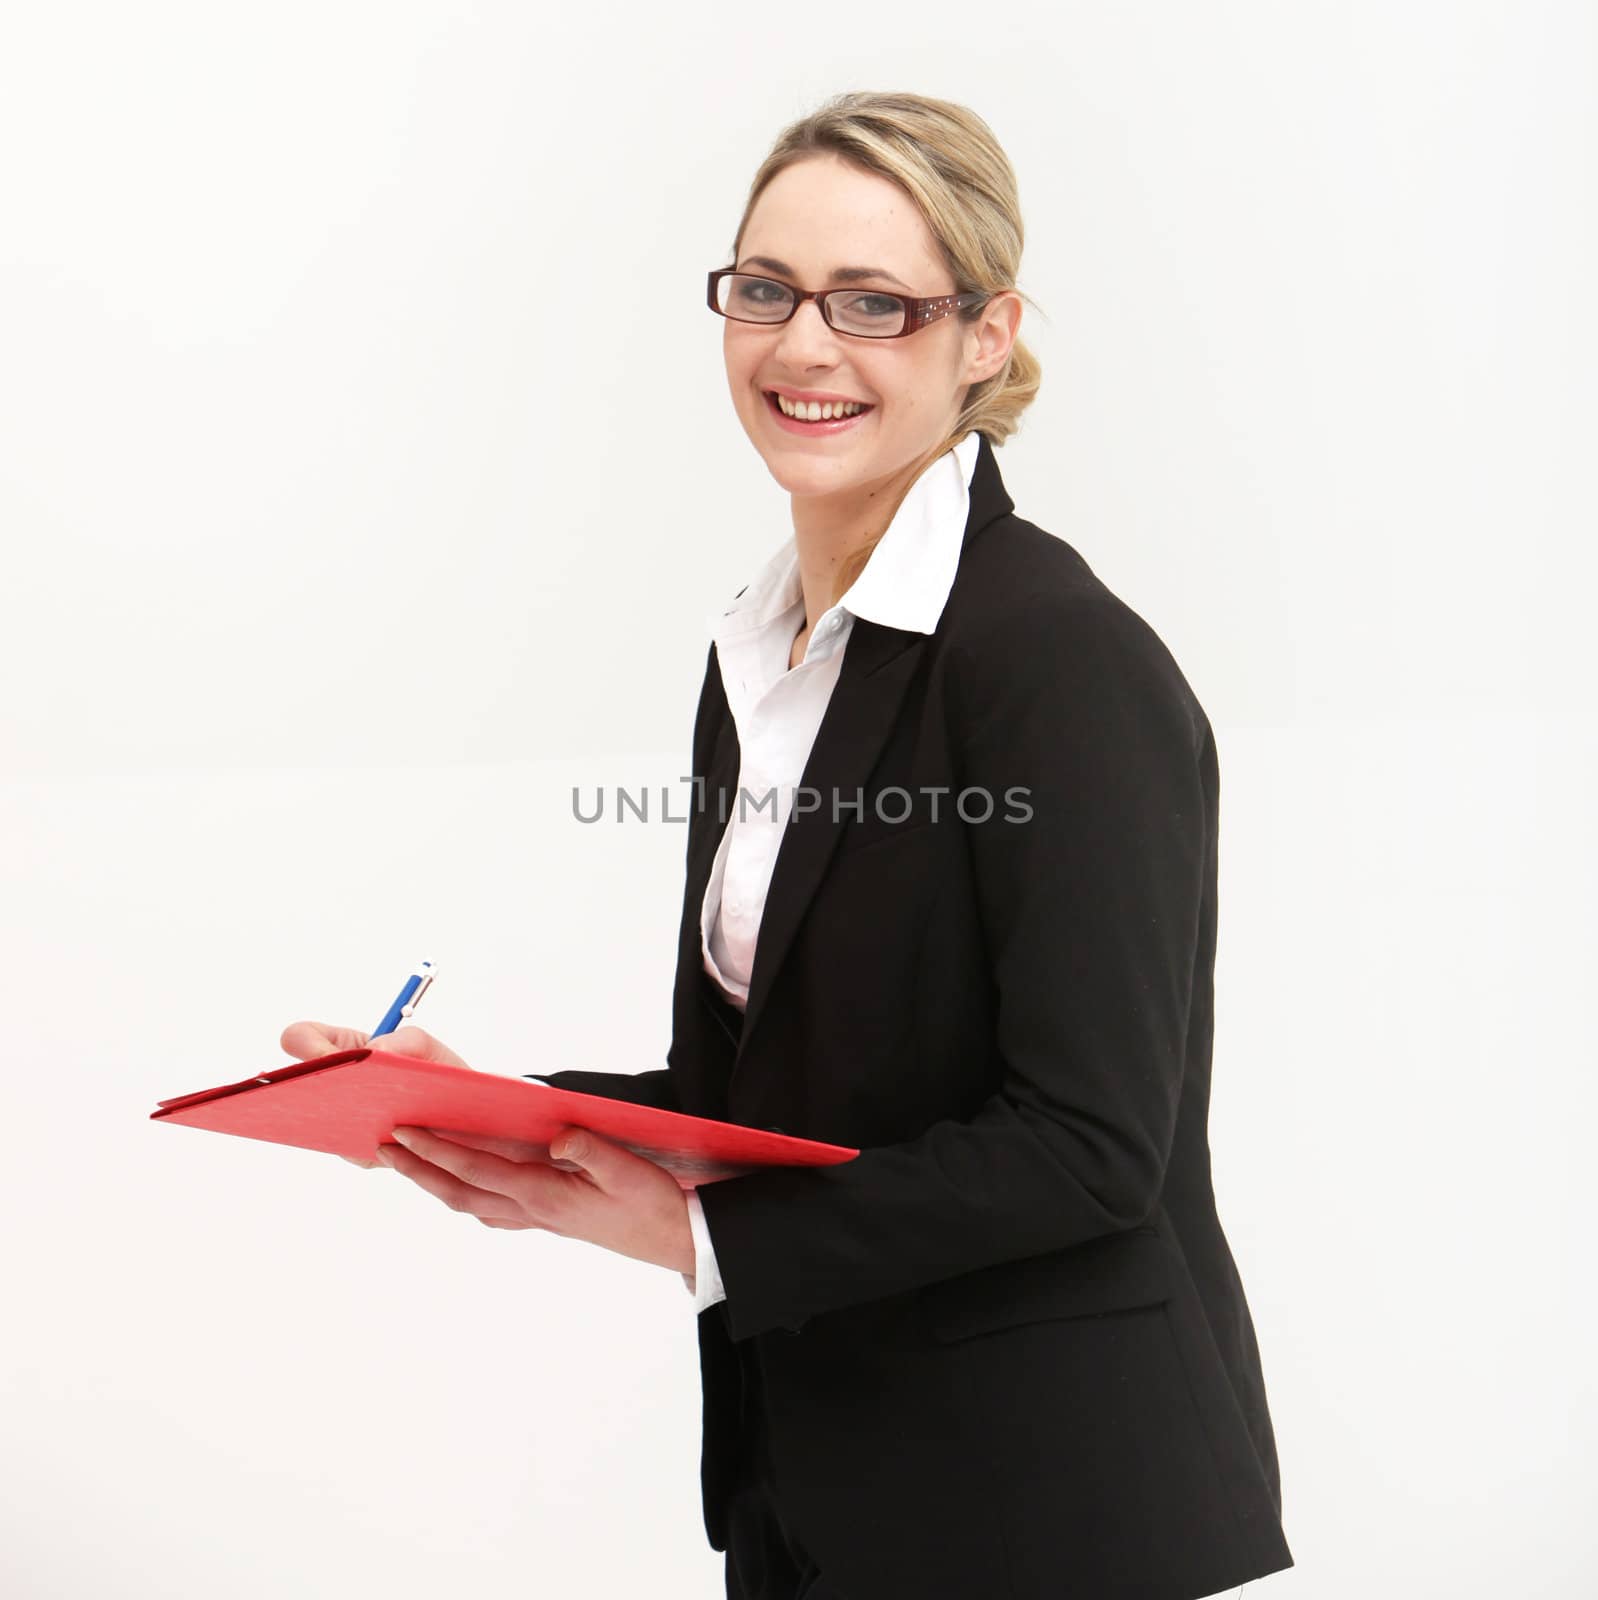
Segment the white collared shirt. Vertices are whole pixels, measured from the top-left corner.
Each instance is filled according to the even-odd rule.
[[[701,909],[702,966],[734,1006],[744,1009],[766,895],[795,794],[838,677],[855,617],[924,635],[933,633],[952,589],[969,511],[969,487],[980,445],[980,436],[975,431],[937,459],[913,483],[862,571],[842,597],[817,618],[802,661],[790,670],[791,647],[805,616],[796,542],[791,534],[729,606],[708,620],[740,746],[741,772]],[[725,1297],[699,1198],[689,1190],[688,1205],[695,1246],[696,1273],[681,1275],[695,1298],[695,1313]]]

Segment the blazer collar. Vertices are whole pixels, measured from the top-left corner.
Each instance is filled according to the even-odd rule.
[[[862,612],[854,621],[837,682],[800,781],[803,786],[827,795],[835,789],[851,795],[867,784],[930,634],[873,620]],[[825,803],[815,811],[794,816],[786,828],[769,883],[733,1074],[743,1062],[769,993],[805,911],[820,882],[841,833]],[[685,914],[697,936],[699,911],[721,833],[715,819],[730,815],[740,768],[740,752],[732,715],[724,708],[706,783],[706,820],[692,861]],[[1013,511],[989,439],[980,433],[968,491],[967,515],[954,579],[973,540],[986,526]],[[703,968],[696,936],[692,959]]]
[[[910,487],[867,564],[837,605],[838,609],[894,628],[930,634],[937,625],[957,568],[962,543],[949,532],[967,525],[971,479],[983,436],[973,432],[929,466]],[[707,619],[708,631],[724,654],[803,603],[796,546],[791,534],[725,608]]]

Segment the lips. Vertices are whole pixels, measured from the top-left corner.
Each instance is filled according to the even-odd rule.
[[[773,391],[763,391],[763,397],[769,413],[777,425],[784,431],[798,435],[818,436],[844,432],[860,424],[875,411],[875,407],[867,404],[863,410],[848,416],[811,422],[798,420],[783,412]]]

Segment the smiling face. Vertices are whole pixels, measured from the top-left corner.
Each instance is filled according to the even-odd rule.
[[[739,420],[776,480],[795,497],[838,497],[840,505],[873,493],[914,470],[949,432],[972,382],[989,375],[1003,360],[978,355],[983,339],[952,314],[905,338],[875,339],[838,333],[826,324],[815,301],[806,301],[785,324],[771,326],[724,320],[724,363]],[[782,170],[760,193],[740,240],[736,268],[813,290],[843,287],[925,297],[955,293],[956,286],[918,207],[898,185],[832,155],[806,158]],[[788,395],[864,402],[870,410],[839,428],[805,433],[785,421],[770,396],[774,389]],[[841,269],[875,268],[867,277],[840,276]]]

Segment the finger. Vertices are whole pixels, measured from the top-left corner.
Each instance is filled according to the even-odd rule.
[[[313,1021],[298,1021],[285,1028],[280,1037],[281,1048],[297,1060],[307,1060],[341,1051],[366,1047],[369,1037],[359,1030],[328,1025]]]
[[[530,1174],[555,1165],[547,1157],[540,1164],[507,1158],[483,1146],[496,1141],[490,1136],[444,1134],[430,1128],[403,1126],[395,1129],[393,1138],[398,1146],[409,1150],[472,1186],[519,1199],[524,1199]]]
[[[506,1230],[538,1230],[541,1225],[528,1221],[510,1221],[498,1218],[491,1218],[478,1216],[478,1220],[486,1226]]]
[[[405,1024],[389,1034],[373,1036],[371,1043],[381,1041],[381,1047],[394,1053],[464,1068],[469,1064],[454,1051],[419,1027]]]
[[[380,1153],[388,1165],[440,1200],[451,1209],[465,1214],[509,1222],[529,1221],[520,1204],[504,1193],[479,1187],[400,1145],[380,1146]]]
[[[447,1130],[441,1135],[453,1143],[491,1153],[513,1162],[525,1164],[533,1161],[546,1166],[552,1164],[547,1143],[537,1143],[492,1135]]]

